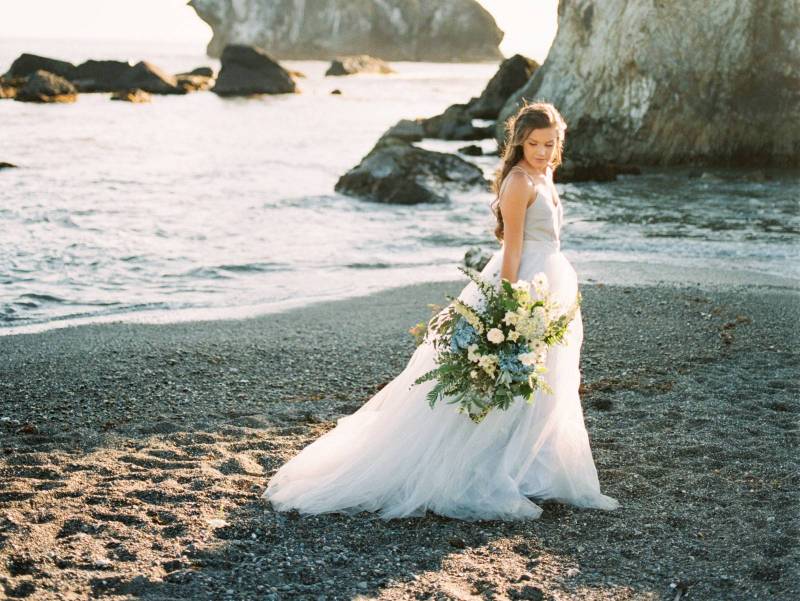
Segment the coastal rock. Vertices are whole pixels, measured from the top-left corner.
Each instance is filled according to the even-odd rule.
[[[640,175],[642,170],[637,166],[628,164],[622,165],[599,160],[591,161],[566,158],[563,163],[554,173],[554,180],[561,183],[591,181],[604,182],[616,180],[619,175]]]
[[[18,90],[15,99],[19,101],[47,103],[65,103],[74,102],[77,98],[77,90],[70,82],[63,78],[43,70],[38,70],[29,76],[24,86]]]
[[[402,119],[383,134],[382,138],[396,138],[408,142],[412,142],[421,141],[425,136],[425,132],[423,123],[424,119],[418,119],[412,120],[406,119]]]
[[[354,56],[344,56],[334,59],[325,74],[327,76],[343,76],[361,73],[368,73],[387,74],[394,73],[394,70],[386,63],[380,59],[372,57],[368,55],[356,55]]]
[[[23,86],[25,82],[25,78],[6,79],[0,78],[0,99],[11,99],[15,98],[19,88]]]
[[[454,104],[449,107],[440,115],[422,120],[425,137],[436,138],[446,140],[463,140],[467,141],[478,140],[492,137],[494,133],[494,126],[482,127],[477,127],[473,125],[470,112],[471,104]]]
[[[472,98],[466,104],[454,104],[447,108],[442,114],[429,118],[418,120],[422,125],[424,137],[436,138],[446,140],[460,140],[471,141],[495,137],[495,124],[477,126],[473,124],[473,119],[483,119],[491,121],[497,118],[502,107],[515,92],[525,85],[531,75],[538,67],[536,62],[521,55],[516,55],[502,62],[502,63],[479,97]]]
[[[219,57],[227,44],[251,44],[265,49],[273,56],[280,59],[311,59],[330,60],[331,56],[367,54],[387,60],[422,61],[466,61],[499,60],[503,57],[498,48],[503,36],[491,15],[475,0],[441,0],[437,2],[410,2],[403,0],[320,0],[312,5],[304,1],[268,0],[192,0],[188,3],[213,30],[213,36],[207,48],[208,56]]]
[[[210,78],[214,77],[214,73],[212,68],[208,67],[198,67],[189,72],[181,73],[177,74],[176,77],[187,76],[197,76]]]
[[[618,164],[663,165],[701,164],[712,165],[759,166],[800,165],[800,45],[796,42],[800,24],[800,5],[794,0],[776,0],[770,3],[723,0],[712,4],[699,0],[676,3],[647,0],[562,0],[559,4],[559,28],[547,59],[526,85],[503,108],[496,132],[499,141],[503,137],[502,122],[517,110],[522,99],[551,101],[560,109],[568,124],[566,155],[590,161],[608,161]]]
[[[88,60],[77,66],[71,81],[80,92],[113,92],[120,89],[119,80],[133,68],[129,62],[112,60]]]
[[[213,83],[213,78],[205,76],[195,75],[181,74],[176,76],[176,84],[186,92],[202,91],[210,89]]]
[[[12,64],[9,70],[3,77],[8,79],[24,77],[28,77],[38,70],[46,71],[53,74],[69,80],[74,78],[76,71],[76,67],[70,62],[64,61],[27,53],[22,53]]]
[[[110,100],[123,101],[135,103],[145,103],[151,101],[151,95],[147,92],[140,89],[136,89],[132,90],[127,90],[114,92],[111,96]]]
[[[4,169],[17,168],[17,165],[11,164],[13,163],[4,162],[0,162],[0,169]]]
[[[198,67],[189,72],[179,73],[175,75],[177,86],[182,88],[187,92],[210,90],[214,82],[214,71],[209,67]]]
[[[481,146],[472,144],[458,148],[458,152],[465,155],[470,156],[483,156],[483,151]]]
[[[289,73],[267,54],[264,50],[250,46],[233,44],[226,47],[222,55],[221,61],[222,65],[214,87],[211,91],[221,96],[238,96],[256,94],[269,94],[292,93],[297,91],[294,81]]]
[[[469,114],[475,118],[495,120],[509,98],[526,84],[539,66],[537,62],[522,55],[516,54],[502,62],[496,73],[491,79],[482,93],[474,102],[470,103]]]
[[[357,166],[341,177],[336,184],[335,190],[340,193],[378,202],[397,204],[408,204],[446,202],[450,200],[448,192],[452,188],[466,190],[477,186],[486,187],[488,183],[478,167],[454,155],[430,151],[415,147],[399,139],[384,137]]]
[[[140,61],[121,76],[116,83],[116,89],[120,90],[133,89],[140,89],[155,94],[184,94],[185,90],[177,85],[177,81],[175,77],[165,72],[155,65],[145,61]]]

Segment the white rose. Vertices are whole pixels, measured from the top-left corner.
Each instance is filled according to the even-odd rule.
[[[503,332],[498,328],[491,328],[487,333],[487,339],[494,344],[498,344],[502,343],[505,339]]]
[[[534,365],[536,361],[536,354],[533,352],[529,352],[525,353],[518,354],[518,358],[522,364],[527,366]]]
[[[476,362],[480,360],[480,356],[477,352],[478,348],[478,344],[472,344],[467,348],[468,354],[468,360],[472,362]]]

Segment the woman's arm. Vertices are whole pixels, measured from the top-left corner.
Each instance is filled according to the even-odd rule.
[[[521,258],[525,215],[528,203],[533,193],[533,186],[525,175],[511,173],[499,202],[499,206],[503,220],[503,259],[500,274],[500,279],[507,279],[512,283],[516,282]]]

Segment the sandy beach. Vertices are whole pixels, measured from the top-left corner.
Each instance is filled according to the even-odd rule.
[[[584,326],[582,403],[603,491],[619,500],[622,508],[609,513],[546,502],[539,521],[465,523],[437,516],[384,522],[368,514],[307,516],[275,513],[260,497],[268,478],[283,462],[356,409],[403,368],[415,345],[407,329],[430,314],[426,303],[443,303],[445,294],[456,294],[467,280],[416,285],[249,319],[154,325],[121,323],[85,326],[0,338],[0,588],[10,598],[43,599],[553,599],[794,599],[800,597],[798,430],[798,294],[795,288],[764,285],[582,285]]]

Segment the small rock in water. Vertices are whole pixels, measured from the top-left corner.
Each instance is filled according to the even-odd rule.
[[[151,95],[143,90],[137,88],[137,89],[118,91],[113,93],[110,99],[117,101],[125,101],[135,103],[145,103],[151,101]]]
[[[338,57],[332,61],[331,65],[324,75],[329,76],[341,76],[350,75],[358,73],[376,73],[383,74],[394,73],[394,70],[386,63],[380,59],[372,57],[368,55],[358,55],[354,56],[346,56]]]
[[[471,144],[460,148],[457,151],[468,156],[482,156],[483,152],[482,148],[478,145]]]

